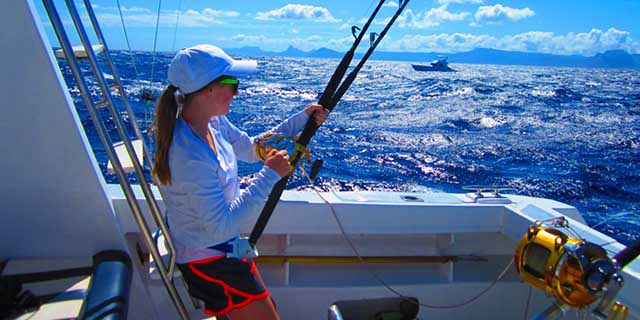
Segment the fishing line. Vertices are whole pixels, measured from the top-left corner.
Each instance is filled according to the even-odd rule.
[[[382,279],[374,271],[370,269],[369,264],[359,253],[357,249],[346,232],[334,208],[328,200],[324,198],[308,175],[307,175],[305,170],[301,170],[302,174],[311,184],[312,188],[324,203],[328,205],[330,209],[342,235],[360,262],[365,266],[365,270],[370,273],[371,276],[389,291],[401,298],[411,303],[416,304],[410,298],[395,290]],[[491,289],[498,281],[502,279],[514,262],[513,257],[510,261],[498,276],[491,284],[476,295],[464,302],[451,305],[433,305],[421,303],[418,303],[420,306],[433,309],[455,309],[466,305],[478,299]],[[330,185],[329,189],[332,194],[337,197],[336,193]]]
[[[593,229],[594,229],[599,226],[612,220],[613,219],[620,217],[625,216],[634,212],[630,211],[625,211],[613,215],[591,227]]]
[[[527,320],[528,318],[528,313],[530,302],[532,295],[532,286],[528,286],[528,297],[526,301],[525,311],[524,315],[524,319]]]
[[[612,220],[616,218],[622,217],[627,215],[633,213],[633,211],[625,211],[613,215],[591,227],[593,229]],[[617,254],[617,252],[610,249],[605,248],[606,246],[617,243],[619,242],[617,240],[613,240],[599,245],[601,247],[609,253],[613,255]]]
[[[330,113],[341,97],[351,84],[355,78],[359,69],[365,63],[377,44],[384,36],[387,31],[399,16],[410,0],[400,0],[401,4],[393,18],[387,24],[376,41],[362,58],[356,68],[343,80],[345,74],[349,66],[357,48],[369,27],[384,4],[385,0],[380,1],[367,21],[361,29],[355,26],[352,27],[352,34],[355,39],[351,47],[344,56],[336,68],[319,100],[318,104],[323,105]],[[274,185],[260,214],[250,234],[249,243],[254,247],[262,234],[282,195],[289,179],[289,174],[280,180]],[[290,160],[292,167],[295,167],[307,146],[319,127],[311,118],[306,123],[296,143],[296,150]],[[337,95],[336,90],[342,94]]]

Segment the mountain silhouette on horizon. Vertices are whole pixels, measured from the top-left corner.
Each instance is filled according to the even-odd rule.
[[[545,66],[574,67],[597,68],[625,68],[640,69],[640,54],[631,54],[623,50],[611,50],[591,56],[573,55],[557,55],[553,54],[509,51],[486,48],[477,48],[470,51],[449,54],[433,52],[391,52],[377,51],[372,54],[371,59],[380,60],[402,61],[427,63],[433,60],[438,56],[448,56],[450,63],[484,64]],[[322,47],[314,50],[305,51],[292,46],[281,52],[266,51],[254,46],[245,46],[247,47],[225,49],[230,55],[258,57],[262,56],[273,57],[277,56],[288,57],[327,58],[341,58],[345,53]],[[364,53],[356,53],[355,58],[361,58]]]

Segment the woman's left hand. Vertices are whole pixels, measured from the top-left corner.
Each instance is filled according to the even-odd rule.
[[[322,107],[324,106],[317,104],[312,104],[305,108],[305,113],[309,116],[313,116],[314,120],[319,127],[326,119],[329,113],[330,112],[326,109]]]

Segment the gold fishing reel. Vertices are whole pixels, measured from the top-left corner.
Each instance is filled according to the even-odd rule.
[[[279,151],[282,150],[286,150],[290,157],[297,148],[297,141],[296,137],[292,137],[288,136],[278,133],[268,133],[257,139],[256,138],[255,148],[256,154],[260,160],[265,161],[267,154],[273,150]],[[310,160],[310,152],[305,147],[304,154],[308,161]]]
[[[524,282],[543,290],[549,295],[554,297],[562,304],[578,308],[583,308],[592,304],[600,298],[612,282],[622,287],[622,281],[617,264],[609,258],[606,251],[600,246],[582,239],[569,227],[568,221],[563,217],[533,223],[520,241],[517,247],[514,260],[517,270]],[[569,236],[567,231],[572,231],[577,237]]]
[[[255,148],[256,154],[261,161],[265,161],[267,154],[273,150],[279,151],[286,150],[291,159],[297,157],[301,160],[305,159],[307,163],[311,163],[311,154],[309,148],[298,143],[297,142],[297,137],[286,136],[280,133],[268,133],[255,140]],[[317,160],[313,162],[309,176],[312,181],[319,171],[322,164],[322,160]],[[297,161],[298,165],[304,170],[304,161]],[[290,169],[290,174],[295,171],[296,167],[292,165]]]

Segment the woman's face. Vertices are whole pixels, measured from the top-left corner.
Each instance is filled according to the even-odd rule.
[[[212,100],[212,106],[214,109],[215,115],[226,115],[229,111],[229,107],[232,100],[237,93],[234,85],[218,83],[214,83],[210,88],[210,92],[209,93]]]

